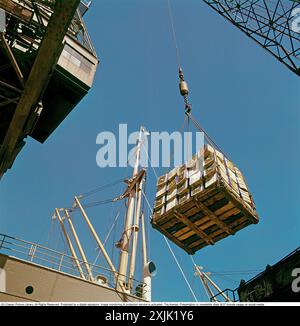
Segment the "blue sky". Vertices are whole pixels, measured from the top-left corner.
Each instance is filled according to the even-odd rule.
[[[244,174],[254,198],[261,223],[249,227],[235,235],[203,249],[194,256],[195,261],[209,271],[263,270],[267,264],[273,264],[298,246],[300,226],[299,215],[299,118],[299,78],[199,0],[171,0],[182,65],[190,88],[190,100],[193,105],[193,114],[214,140],[230,157]],[[13,166],[0,183],[0,200],[1,232],[47,245],[54,207],[69,207],[73,196],[128,175],[131,169],[113,168],[99,169],[95,160],[97,151],[96,136],[101,131],[117,132],[120,123],[127,123],[129,132],[136,131],[142,124],[150,131],[178,131],[184,118],[182,100],[178,91],[177,62],[165,0],[97,0],[85,18],[100,61],[93,89],[54,133],[43,146],[30,138]],[[158,272],[153,282],[153,301],[193,301],[192,297],[186,286],[162,237],[157,231],[149,229],[151,258],[156,262]],[[89,210],[89,215],[100,235],[103,239],[118,209],[109,205]],[[193,268],[189,255],[172,245],[175,253],[191,283],[199,300],[207,300],[199,283],[193,276]],[[241,278],[249,279],[252,275],[231,275],[226,278],[214,277],[221,288],[236,288]],[[82,225],[78,221],[78,227],[90,257],[95,258],[95,245]],[[107,199],[122,191],[122,187],[116,187],[97,195],[96,200]],[[155,189],[155,179],[149,170],[147,189],[151,203]],[[50,244],[55,241],[50,237]]]

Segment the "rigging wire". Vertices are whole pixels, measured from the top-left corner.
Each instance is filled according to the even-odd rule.
[[[189,148],[192,146],[192,142],[190,145],[189,131],[190,133],[190,118],[191,117],[187,116],[188,117],[187,121],[188,119],[187,125],[188,123],[187,128],[188,133],[187,136],[187,157],[186,155],[187,160],[189,160],[191,156],[190,155],[192,151],[192,148]]]
[[[163,237],[166,243],[168,248],[172,255],[175,261],[177,266],[181,273],[192,295],[196,302],[198,302],[198,300],[187,278],[179,262],[176,257],[176,256],[171,247],[167,239],[163,234]],[[145,194],[142,189],[142,192],[147,204],[149,207],[150,211],[152,211],[152,208]]]
[[[207,289],[204,283],[204,282],[200,276],[198,275],[201,281],[201,283],[209,300],[210,301],[211,301],[211,297],[212,298],[210,294],[209,294]],[[191,256],[190,257],[195,269],[197,268],[195,267],[199,267],[195,262],[194,258]]]
[[[141,148],[144,149],[145,152],[147,157],[148,162],[156,178],[157,180],[158,178],[158,176],[153,166],[152,166],[150,157],[147,150],[143,147]]]
[[[57,235],[55,241],[55,246],[54,244],[55,251],[59,251],[60,236],[59,238],[60,228],[61,228],[59,224],[60,223],[56,223],[56,227],[58,230],[59,231],[54,233]]]
[[[198,302],[198,300],[187,278],[172,249],[166,237],[164,236],[163,236],[166,243],[182,275],[190,291],[196,302]],[[152,216],[152,214],[153,210],[145,193],[142,188],[142,191],[141,189],[144,198],[150,210]],[[152,166],[150,158],[148,152],[146,151],[147,156],[149,163],[150,161],[150,166],[152,169],[156,178],[157,180],[158,178],[158,176],[156,172],[154,167]]]
[[[82,194],[81,193],[81,198],[87,197],[92,195],[96,193],[111,187],[120,183],[124,181],[125,178],[126,180],[126,177],[121,179],[116,180],[111,183],[101,186],[98,187],[94,189],[89,191]]]
[[[196,128],[197,129],[201,132],[203,132],[209,144],[216,149],[221,153],[227,158],[229,159],[229,156],[226,154],[224,152],[220,147],[220,146],[215,143],[214,141],[208,134],[200,124],[191,113],[186,113],[189,117]]]
[[[198,302],[198,300],[185,274],[172,249],[169,243],[169,242],[165,236],[163,236],[164,239],[177,265],[187,285],[192,295],[196,302]]]
[[[85,204],[81,203],[82,207],[86,209],[89,208],[93,207],[107,204],[111,203],[116,202],[116,198],[110,198],[112,199],[107,199],[99,201],[96,201],[88,203]],[[79,207],[75,206],[77,207],[72,206],[74,207],[69,207],[65,208],[69,213],[79,210]]]
[[[46,243],[47,247],[51,247],[50,244],[50,238],[51,240],[54,232],[54,220],[52,216],[51,218],[50,227],[47,238],[47,242]]]
[[[116,239],[118,224],[119,220],[119,218],[116,222],[115,226],[113,230],[112,243],[111,254],[111,258],[112,262],[114,262],[115,252],[116,246],[115,248]],[[121,203],[121,205],[122,206],[123,203]],[[121,208],[120,206],[120,210]]]
[[[68,254],[69,252],[68,245],[67,247],[66,240],[65,240],[60,224],[59,226],[59,233],[61,237],[63,246],[64,246],[63,250],[65,251],[63,252]]]
[[[216,275],[246,275],[255,274],[261,272],[261,270],[239,270],[235,271],[229,271],[219,272],[211,271],[211,274]]]
[[[181,126],[180,130],[179,131],[179,132],[182,136],[186,123],[188,122],[189,118],[186,114],[182,125]],[[176,148],[173,148],[170,154],[170,162],[173,158],[174,160],[175,149]]]
[[[105,246],[111,234],[111,233],[115,228],[115,226],[117,222],[120,215],[120,212],[121,208],[119,208],[119,209],[114,220],[108,233],[103,243],[103,246]],[[102,252],[100,249],[93,263],[93,266],[95,266],[97,261],[99,258]]]
[[[208,298],[209,302],[211,298],[211,296],[208,292],[207,288],[205,286],[203,281],[201,279],[201,282],[200,282],[203,288],[205,293]],[[195,276],[197,278],[200,276],[197,276],[199,275]]]
[[[220,280],[221,278],[222,282],[227,281],[225,282],[230,282],[231,284],[235,286],[238,282],[236,279],[231,278],[227,276],[218,275],[214,275],[214,276]],[[212,275],[214,274],[210,274]]]
[[[110,198],[112,199],[109,199],[98,201],[88,203],[84,204],[81,205],[85,208],[89,208],[97,206],[106,204],[111,203],[115,201],[115,198]]]
[[[152,215],[152,211],[153,211],[148,199],[146,196],[146,195],[142,189],[142,193],[147,204],[150,210],[150,211]]]

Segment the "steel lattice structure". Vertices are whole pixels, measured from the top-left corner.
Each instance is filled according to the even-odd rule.
[[[206,3],[221,15],[255,41],[300,77],[300,1],[284,0],[203,0]]]
[[[25,144],[25,139],[29,136],[43,143],[74,108],[87,93],[92,84],[98,62],[96,53],[88,34],[83,18],[89,7],[90,3],[85,0],[0,0],[0,12],[1,16],[0,27],[0,178],[12,165],[16,157]]]

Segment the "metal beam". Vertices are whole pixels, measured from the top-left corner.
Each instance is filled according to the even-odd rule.
[[[18,105],[8,130],[2,146],[0,150],[0,177],[2,177],[6,170],[11,165],[14,154],[14,150],[19,141],[24,138],[24,130],[27,119],[31,112],[40,100],[53,72],[63,48],[63,41],[80,1],[81,0],[70,0],[68,1],[56,1],[54,11],[49,22],[46,34],[39,49],[38,53],[26,83]]]
[[[10,104],[13,103],[17,103],[19,98],[15,98],[13,99],[8,99],[3,102],[0,102],[0,108]]]
[[[0,86],[1,86],[10,90],[19,94],[23,93],[22,92],[21,90],[12,85],[0,80]]]
[[[22,72],[14,55],[5,37],[5,34],[0,32],[0,36],[7,54],[14,69],[22,86],[24,86],[24,77]]]
[[[0,0],[0,8],[4,10],[8,13],[22,20],[23,22],[28,23],[30,22],[34,13],[28,8],[27,8],[20,3],[18,3],[12,0]]]
[[[242,31],[247,36],[253,40],[293,72],[300,76],[300,36],[298,24],[299,20],[298,12],[300,8],[299,0],[276,0],[272,1],[258,0],[250,0],[246,1],[234,0],[202,0],[206,3],[219,14],[232,24]]]

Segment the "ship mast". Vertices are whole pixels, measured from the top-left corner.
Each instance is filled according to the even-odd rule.
[[[125,180],[127,187],[123,194],[112,200],[115,202],[120,200],[127,199],[127,209],[125,215],[125,222],[121,240],[116,244],[120,251],[119,267],[115,268],[112,260],[99,237],[80,200],[85,196],[76,196],[71,210],[78,209],[87,225],[106,261],[110,270],[114,276],[114,287],[118,292],[137,296],[147,301],[151,301],[151,279],[155,274],[156,268],[153,262],[148,261],[146,242],[145,225],[144,216],[142,213],[142,207],[143,187],[146,173],[146,169],[140,169],[140,160],[143,137],[149,135],[143,126],[140,129],[135,152],[135,162],[131,179]],[[92,273],[92,268],[88,263],[74,226],[67,209],[55,209],[55,216],[58,218],[70,249],[71,253],[80,275],[84,279],[88,279],[93,282],[95,279]],[[143,258],[142,274],[143,282],[136,285],[134,277],[136,266],[136,260],[138,245],[138,234],[140,230],[140,221],[141,223],[141,238]],[[63,223],[63,219],[67,220],[82,260],[79,261],[71,240]],[[86,271],[88,275],[86,276],[82,269],[81,264],[85,266]],[[64,212],[64,219],[60,215],[60,211]],[[126,295],[124,298],[126,302]]]
[[[120,255],[118,280],[116,286],[117,290],[127,289],[129,291],[131,290],[133,277],[134,277],[135,262],[137,245],[137,235],[139,220],[141,212],[141,207],[142,187],[145,174],[145,169],[139,171],[141,147],[142,143],[142,137],[145,132],[144,126],[140,130],[136,148],[136,152],[135,163],[133,171],[132,178],[126,181],[128,185],[128,187],[123,196],[128,198],[126,216],[124,230],[120,244]],[[132,237],[133,237],[132,246],[129,276],[128,273],[129,251]]]

